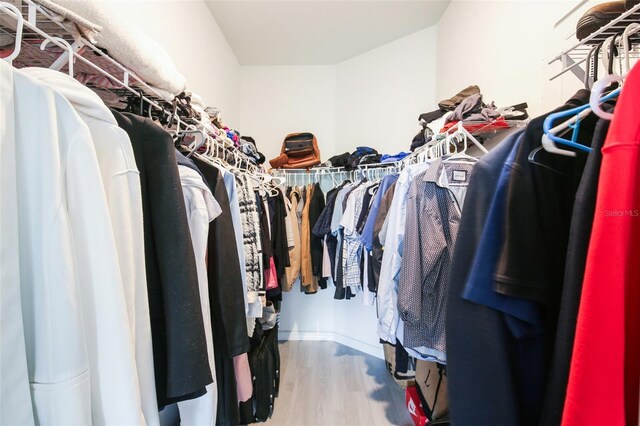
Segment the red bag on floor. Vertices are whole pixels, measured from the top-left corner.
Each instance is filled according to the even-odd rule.
[[[411,386],[406,388],[406,405],[409,412],[413,420],[415,426],[426,426],[429,422],[422,408],[420,400],[416,386]]]

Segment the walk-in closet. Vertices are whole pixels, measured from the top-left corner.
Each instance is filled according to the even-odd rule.
[[[237,426],[263,423],[272,426],[640,426],[640,38],[640,0],[0,0],[0,426]]]

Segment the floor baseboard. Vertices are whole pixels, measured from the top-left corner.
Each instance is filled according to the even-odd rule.
[[[279,340],[288,341],[286,340],[299,341],[333,341],[380,359],[384,359],[384,353],[381,345],[372,345],[342,334],[333,332],[318,332],[308,331],[286,330],[279,330]]]

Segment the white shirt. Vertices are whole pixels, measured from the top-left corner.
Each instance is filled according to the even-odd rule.
[[[191,237],[195,255],[199,286],[199,292],[207,345],[208,359],[214,382],[206,386],[206,393],[199,398],[178,402],[178,406],[182,425],[214,425],[216,420],[218,394],[215,372],[215,365],[208,283],[207,270],[207,243],[210,223],[222,213],[220,206],[198,172],[186,166],[178,165]]]
[[[116,245],[119,265],[127,311],[130,334],[135,352],[135,368],[137,372],[141,407],[147,425],[158,425],[159,421],[155,382],[150,318],[145,263],[140,256],[144,251],[143,218],[141,188],[139,174],[130,140],[126,132],[119,128],[115,119],[107,107],[94,92],[66,74],[45,68],[24,68],[24,72],[50,86],[66,98],[89,128],[97,156],[111,221],[114,240]]]
[[[386,220],[386,233],[381,239],[384,243],[384,251],[381,267],[377,298],[378,306],[378,334],[379,338],[395,345],[399,317],[397,307],[397,290],[399,279],[399,274],[402,261],[402,247],[405,231],[407,194],[411,183],[414,177],[429,167],[428,162],[407,167],[401,172],[396,184],[394,195]]]

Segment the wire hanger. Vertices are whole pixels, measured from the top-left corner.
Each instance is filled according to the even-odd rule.
[[[467,140],[467,135],[463,133],[461,135],[463,144],[463,148],[461,151],[457,151],[457,143],[453,145],[455,147],[456,151],[453,155],[448,158],[444,160],[445,162],[468,161],[477,161],[477,158],[471,156],[466,153],[468,147]]]

